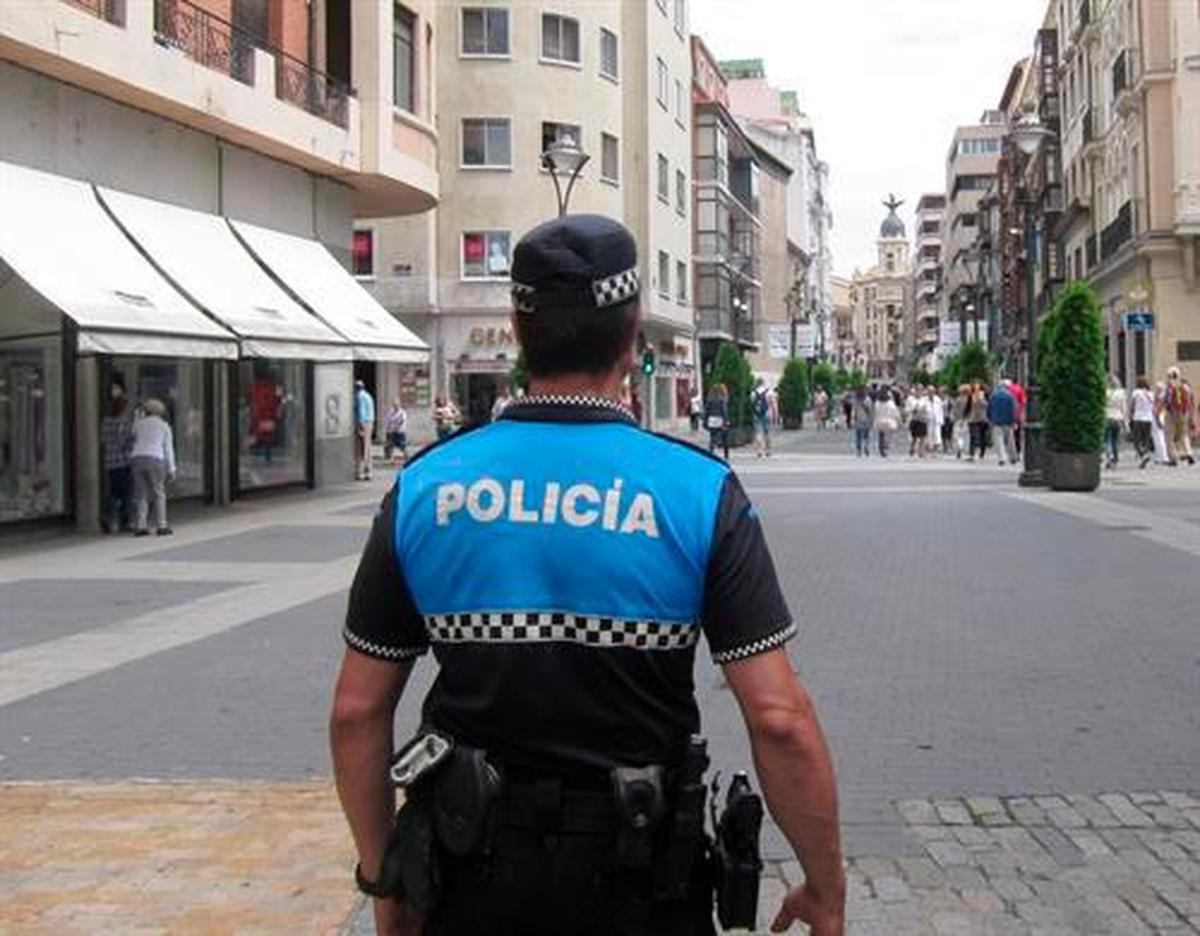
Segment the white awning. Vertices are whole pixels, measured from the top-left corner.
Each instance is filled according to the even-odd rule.
[[[235,337],[203,314],[152,267],[103,210],[91,185],[0,161],[0,256],[29,286],[78,325],[78,345],[81,352],[234,359],[238,356]]]
[[[359,284],[322,244],[313,240],[297,237],[239,221],[230,221],[233,228],[263,264],[303,302],[326,322],[352,343],[356,359],[401,362],[426,362],[429,358],[429,346],[399,322]]]
[[[236,238],[223,217],[99,187],[98,194],[124,228],[158,266],[186,294],[239,338],[242,356],[329,361],[350,361],[354,355],[347,341],[288,295],[267,273]]]

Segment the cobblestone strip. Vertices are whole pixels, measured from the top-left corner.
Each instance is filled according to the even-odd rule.
[[[1200,934],[1200,805],[1197,791],[1110,792],[1098,796],[1064,795],[908,799],[895,806],[922,853],[904,857],[861,856],[848,861],[847,936],[1067,936],[1071,934]],[[764,872],[757,932],[766,934],[787,888],[804,880],[795,861],[770,864]]]

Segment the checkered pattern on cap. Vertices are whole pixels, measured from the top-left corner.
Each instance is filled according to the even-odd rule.
[[[431,615],[426,617],[426,627],[432,641],[447,643],[531,643],[564,642],[604,648],[625,647],[649,651],[686,649],[696,645],[700,628],[692,622],[657,622],[572,614],[564,612],[476,612],[472,613]]]
[[[605,278],[594,281],[592,285],[597,307],[602,308],[616,304],[632,298],[638,294],[640,287],[639,277],[636,269],[630,269]]]
[[[512,299],[514,308],[517,312],[526,313],[533,313],[535,310],[533,299],[536,292],[534,287],[519,283],[513,282],[511,289]]]

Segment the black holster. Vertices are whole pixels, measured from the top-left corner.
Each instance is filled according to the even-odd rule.
[[[759,838],[763,814],[763,805],[760,797],[751,790],[748,778],[744,773],[738,773],[730,784],[721,816],[715,823],[716,836],[713,849],[714,871],[717,895],[718,920],[723,927],[755,929],[760,877],[763,865],[759,849]]]
[[[491,805],[501,786],[500,774],[487,761],[483,750],[456,745],[445,760],[404,791],[405,799],[397,813],[383,860],[379,880],[381,887],[423,915],[428,913],[437,901],[442,883],[441,850],[457,856],[469,855],[479,845],[487,828]]]
[[[695,860],[702,854],[706,837],[704,828],[705,818],[704,808],[707,790],[703,778],[709,763],[705,739],[693,735],[683,764],[673,782],[671,808],[668,812],[654,869],[654,891],[656,899],[667,900],[683,899],[687,894],[692,879]]]

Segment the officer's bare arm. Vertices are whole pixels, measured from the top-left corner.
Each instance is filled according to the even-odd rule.
[[[330,737],[337,790],[358,850],[363,873],[370,880],[376,880],[395,810],[394,791],[388,778],[388,769],[394,746],[393,731],[394,713],[412,668],[412,662],[396,663],[379,660],[347,648],[335,692],[330,724]]]
[[[835,908],[840,919],[845,889],[838,819],[836,786],[832,762],[813,702],[792,669],[786,650],[780,648],[723,666],[726,678],[738,701],[749,733],[754,761],[770,812],[794,849],[804,869],[809,893],[825,908]],[[813,932],[835,931],[822,928]]]

